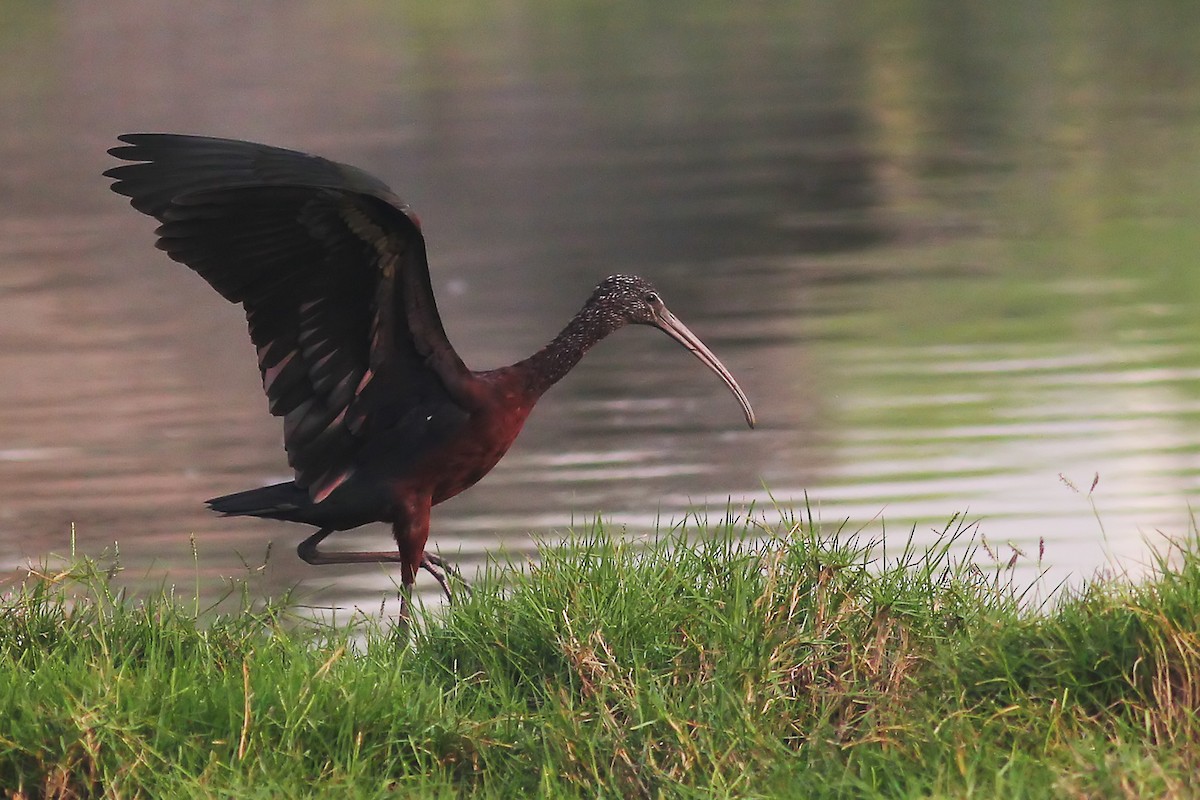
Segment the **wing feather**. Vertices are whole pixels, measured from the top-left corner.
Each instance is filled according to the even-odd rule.
[[[426,419],[423,409],[457,405],[460,416],[471,401],[469,373],[449,344],[433,299],[422,234],[405,206],[385,184],[359,169],[298,152],[240,141],[168,134],[126,134],[110,153],[131,163],[109,169],[113,191],[129,197],[134,208],[159,220],[157,247],[192,269],[228,300],[243,304],[271,413],[283,418],[285,449],[298,481],[318,503],[355,471],[368,438],[377,439],[396,426]]]

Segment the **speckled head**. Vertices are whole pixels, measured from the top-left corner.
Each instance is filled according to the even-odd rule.
[[[588,303],[603,316],[611,318],[618,326],[622,324],[644,324],[658,326],[656,311],[666,309],[656,288],[647,280],[639,276],[618,274],[607,277],[596,286]]]
[[[739,401],[749,426],[755,427],[755,415],[747,397],[731,374],[720,361],[665,305],[658,290],[647,280],[639,276],[613,275],[599,283],[586,305],[615,328],[627,323],[650,325],[658,328],[689,350],[703,363],[721,377]]]

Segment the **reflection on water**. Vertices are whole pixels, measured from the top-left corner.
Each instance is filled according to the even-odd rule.
[[[316,601],[372,606],[391,581],[382,568],[306,568],[290,552],[304,532],[282,523],[212,518],[201,509],[203,499],[286,477],[277,421],[268,417],[241,314],[153,248],[149,224],[106,190],[104,150],[125,130],[173,130],[236,136],[317,151],[376,171],[416,207],[425,225],[440,306],[452,339],[469,364],[482,369],[522,358],[552,336],[606,273],[643,272],[660,285],[670,305],[727,363],[755,404],[762,426],[749,432],[723,385],[661,334],[626,330],[599,346],[540,406],[511,454],[476,488],[434,511],[435,543],[471,568],[500,547],[515,555],[598,512],[641,531],[699,508],[713,512],[810,504],[826,523],[929,532],[964,510],[991,540],[1033,549],[1042,536],[1054,578],[1090,573],[1120,556],[1132,567],[1145,560],[1144,536],[1184,534],[1200,475],[1200,279],[1193,260],[1200,247],[1200,30],[1191,4],[1140,12],[1113,1],[1061,19],[1037,3],[923,14],[919,6],[850,19],[834,2],[679,7],[625,3],[509,4],[487,10],[421,2],[187,6],[144,2],[38,4],[0,0],[0,319],[0,565],[67,550],[70,523],[77,523],[80,548],[95,554],[115,539],[133,576],[199,576],[215,588],[278,540],[263,583],[269,592],[306,580]],[[346,546],[379,546],[384,529],[345,534]]]

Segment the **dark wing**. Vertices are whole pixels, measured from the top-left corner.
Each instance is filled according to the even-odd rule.
[[[284,418],[284,443],[297,480],[318,503],[354,472],[356,454],[368,436],[404,429],[403,440],[419,439],[435,410],[442,425],[470,405],[470,374],[450,346],[438,315],[430,283],[423,238],[413,216],[385,184],[357,168],[297,152],[241,141],[168,134],[124,134],[110,154],[133,163],[109,169],[113,191],[129,197],[134,208],[159,220],[157,247],[194,270],[227,299],[244,305],[271,412]]]

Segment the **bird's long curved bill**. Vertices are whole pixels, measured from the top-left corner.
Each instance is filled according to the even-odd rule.
[[[749,427],[753,428],[756,423],[755,414],[747,397],[733,376],[712,351],[676,317],[671,312],[664,309],[657,319],[658,327],[690,351],[703,363],[720,377],[734,394],[741,406]]]

